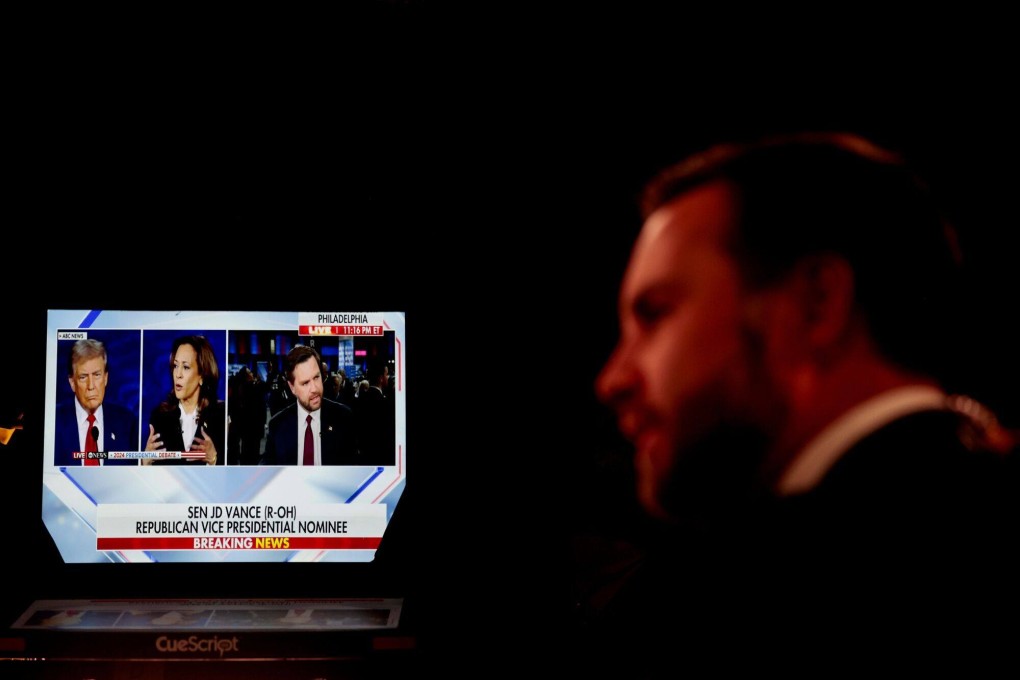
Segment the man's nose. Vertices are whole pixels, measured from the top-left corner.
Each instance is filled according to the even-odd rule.
[[[597,377],[595,384],[596,396],[604,403],[611,406],[627,398],[633,391],[637,381],[633,365],[629,357],[629,349],[621,342],[616,347]]]

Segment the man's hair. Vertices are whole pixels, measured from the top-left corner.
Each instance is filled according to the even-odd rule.
[[[842,133],[804,133],[766,138],[753,143],[717,146],[665,170],[646,186],[641,206],[645,217],[687,191],[716,180],[723,180],[737,191],[738,224],[727,245],[738,263],[745,284],[755,289],[780,281],[802,259],[813,254],[833,254],[845,259],[854,270],[855,300],[880,351],[889,359],[906,367],[931,372],[942,354],[933,347],[948,329],[960,258],[954,229],[942,215],[924,183],[908,167],[903,158],[860,137]]]
[[[197,370],[203,381],[199,391],[199,410],[204,409],[217,401],[217,391],[219,375],[218,366],[211,344],[204,336],[194,335],[179,337],[173,342],[169,357],[168,366],[172,377],[174,360],[178,349],[183,345],[188,344],[195,350]],[[170,400],[176,407],[176,398],[171,390]]]
[[[93,339],[83,339],[75,342],[72,347],[68,359],[68,376],[74,377],[75,365],[79,364],[97,357],[102,357],[104,365],[104,373],[107,369],[107,355],[105,347],[101,341]]]
[[[306,361],[310,358],[314,358],[316,362],[315,366],[321,370],[321,358],[319,354],[313,347],[301,344],[296,344],[286,356],[284,366],[284,370],[287,381],[292,384],[294,377],[294,371],[296,366]]]

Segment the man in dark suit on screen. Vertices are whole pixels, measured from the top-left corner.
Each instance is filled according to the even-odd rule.
[[[361,465],[358,458],[355,427],[351,410],[340,404],[325,399],[320,357],[314,348],[297,344],[286,356],[285,373],[289,389],[296,401],[272,417],[269,423],[264,453],[260,461],[260,465]]]
[[[353,410],[359,429],[358,444],[360,453],[366,460],[367,465],[393,465],[395,458],[395,420],[393,398],[386,396],[390,378],[388,367],[382,362],[371,362],[367,373],[369,389],[357,399]]]
[[[56,412],[56,435],[54,464],[60,466],[103,465],[138,465],[134,460],[107,460],[73,459],[73,452],[106,451],[134,451],[138,449],[138,418],[128,410],[115,404],[104,402],[109,377],[106,348],[102,342],[94,339],[83,339],[75,342],[71,349],[68,362],[68,380],[76,398],[73,402],[58,404]]]
[[[949,355],[940,342],[956,332],[951,302],[958,261],[955,238],[926,189],[898,156],[856,136],[804,134],[712,149],[667,170],[647,188],[645,218],[619,293],[621,339],[596,383],[599,396],[615,410],[621,431],[634,445],[639,500],[649,513],[671,521],[669,536],[621,583],[597,617],[595,651],[616,650],[624,665],[643,658],[653,665],[668,656],[719,660],[736,649],[756,664],[857,657],[874,661],[888,639],[892,655],[908,653],[894,642],[907,630],[939,648],[942,635],[963,642],[1017,585],[1008,568],[1018,520],[1014,441],[989,412],[969,398],[951,395],[937,378]]]

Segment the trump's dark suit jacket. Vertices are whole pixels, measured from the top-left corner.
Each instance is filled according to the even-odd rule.
[[[323,465],[357,465],[362,464],[359,459],[356,441],[356,434],[352,411],[347,407],[338,403],[323,399],[321,409],[321,459]],[[298,460],[297,439],[297,404],[292,403],[274,416],[269,422],[264,454],[261,458],[260,465],[296,465]]]
[[[105,402],[102,407],[105,432],[102,435],[105,451],[139,451],[137,416],[125,408]],[[60,466],[81,466],[83,461],[73,459],[72,453],[81,449],[78,436],[75,406],[73,400],[57,405],[55,424],[55,449],[54,464]],[[103,465],[139,465],[137,460],[106,460]]]

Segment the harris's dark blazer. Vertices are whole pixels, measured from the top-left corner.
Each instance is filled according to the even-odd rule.
[[[357,450],[355,425],[352,412],[348,407],[338,403],[323,399],[321,409],[321,448],[323,465],[361,465]],[[260,465],[296,465],[298,453],[297,448],[297,403],[292,403],[270,419],[264,454],[260,461]]]
[[[102,434],[105,451],[136,451],[139,445],[137,423],[137,416],[121,406],[105,402],[102,406],[105,432]],[[83,461],[73,459],[72,453],[80,450],[77,426],[75,405],[72,400],[57,405],[55,424],[55,441],[54,464],[60,466],[81,466]],[[137,465],[139,461],[133,460],[104,461],[104,465]]]
[[[159,406],[152,411],[149,422],[160,435],[167,451],[183,451],[188,449],[183,439],[180,423],[180,412],[178,406],[163,412]],[[223,402],[218,402],[206,408],[201,415],[200,429],[195,432],[197,436],[203,427],[217,448],[217,465],[224,465],[226,456],[225,435],[225,406]],[[197,460],[171,459],[155,459],[154,464],[184,465],[206,465],[205,461]],[[146,428],[146,439],[148,436],[148,428]]]

